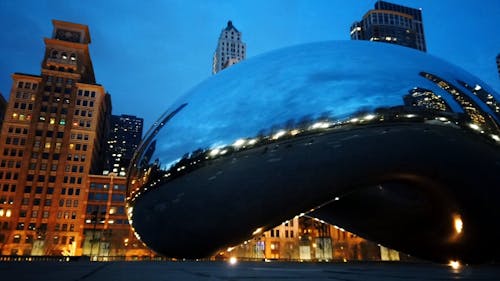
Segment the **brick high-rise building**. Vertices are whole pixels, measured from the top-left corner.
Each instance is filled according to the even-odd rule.
[[[352,24],[350,30],[351,40],[365,40],[389,43],[400,45],[420,50],[426,52],[426,46],[423,27],[422,14],[421,9],[415,9],[383,1],[376,1],[374,9],[368,11],[363,17],[361,21],[357,21]]]
[[[0,253],[6,255],[80,255],[83,236],[85,209],[88,193],[86,186],[89,173],[101,173],[106,124],[111,112],[111,99],[102,86],[96,82],[89,52],[90,37],[89,30],[86,25],[53,20],[53,33],[51,38],[45,38],[45,52],[41,67],[41,75],[35,75],[19,73],[12,74],[13,82],[0,139]]]
[[[227,27],[222,30],[219,38],[216,50],[214,55],[213,62],[212,73],[215,74],[224,69],[245,59],[246,55],[246,45],[241,39],[243,34],[233,26],[232,21],[228,21]]]

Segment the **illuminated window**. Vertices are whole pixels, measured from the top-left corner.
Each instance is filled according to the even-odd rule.
[[[51,124],[55,124],[55,118],[50,118],[49,124],[50,123]]]

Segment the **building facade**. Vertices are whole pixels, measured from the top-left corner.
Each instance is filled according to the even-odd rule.
[[[223,258],[236,257],[240,259],[255,260],[311,261],[342,261],[379,260],[388,260],[387,253],[391,253],[392,260],[399,259],[399,253],[393,250],[385,248],[362,238],[339,227],[328,224],[318,219],[303,216],[299,217],[297,216],[264,233],[259,237],[254,238],[239,245],[221,252],[213,258]]]
[[[110,260],[114,259],[127,260],[150,259],[156,255],[136,238],[129,224],[126,212],[125,200],[126,194],[126,178],[119,176],[114,173],[106,175],[89,175],[88,182],[88,200],[85,212],[85,219],[83,231],[84,240],[82,244],[82,254],[90,257],[94,260]]]
[[[143,119],[130,115],[111,115],[111,124],[107,142],[106,161],[106,166],[103,172],[104,174],[115,173],[121,176],[125,176],[130,162],[136,149],[138,148],[142,137],[143,127]]]
[[[13,82],[0,139],[0,183],[0,253],[6,255],[81,255],[86,202],[88,197],[87,187],[88,175],[92,173],[99,173],[102,168],[103,142],[105,138],[105,127],[111,111],[111,99],[102,86],[96,83],[89,50],[91,40],[88,27],[84,25],[54,20],[52,38],[45,38],[45,51],[40,75],[16,73],[12,75]]]
[[[228,21],[227,26],[221,32],[213,59],[212,73],[215,74],[224,69],[245,59],[246,55],[246,44],[242,40],[242,33],[233,26],[232,21]]]
[[[426,45],[424,33],[421,9],[415,9],[383,1],[376,1],[374,9],[368,11],[363,17],[361,21],[357,21],[352,24],[350,30],[350,35],[352,40],[365,40],[389,43],[400,45],[416,49],[421,51],[426,52]]]

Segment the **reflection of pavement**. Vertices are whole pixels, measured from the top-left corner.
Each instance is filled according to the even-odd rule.
[[[81,280],[97,281],[104,280],[122,280],[126,281],[165,280],[187,281],[196,280],[334,280],[370,281],[375,280],[497,280],[500,275],[500,266],[484,266],[464,267],[460,270],[456,271],[446,266],[430,264],[392,263],[350,263],[346,264],[332,263],[269,263],[241,262],[235,265],[219,262],[116,262],[100,263],[78,262],[63,263],[37,262],[26,263],[9,262],[0,264],[0,279],[5,281],[44,280],[58,281]]]

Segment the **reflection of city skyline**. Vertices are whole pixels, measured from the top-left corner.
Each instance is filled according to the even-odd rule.
[[[148,140],[153,140],[148,146],[141,147],[137,153],[138,158],[142,154],[140,167],[149,167],[145,163],[153,163],[150,176],[156,175],[149,182],[154,186],[159,186],[175,178],[204,166],[207,161],[240,151],[268,145],[278,141],[304,136],[336,129],[341,129],[347,126],[363,125],[389,122],[425,122],[431,120],[437,120],[445,124],[459,125],[467,130],[471,129],[467,121],[480,125],[481,129],[496,135],[498,131],[495,121],[488,122],[492,117],[483,111],[476,102],[448,82],[441,79],[437,76],[426,72],[421,72],[420,75],[432,81],[447,92],[458,104],[463,111],[463,116],[453,110],[446,100],[441,96],[428,89],[417,87],[410,89],[407,94],[403,96],[403,106],[381,107],[370,110],[369,108],[361,110],[346,118],[340,119],[333,117],[327,112],[320,113],[317,118],[313,118],[309,115],[287,120],[281,124],[275,124],[268,128],[261,128],[256,136],[243,136],[237,139],[232,143],[224,145],[201,147],[190,152],[186,151],[175,162],[162,163],[160,158],[150,159],[155,155],[156,143],[154,138],[165,124],[188,104],[184,104],[166,116],[158,123],[157,127],[153,127],[144,144],[148,144]],[[492,95],[481,88],[481,96],[493,101],[487,105],[493,109],[497,104]],[[463,83],[464,87],[469,86]]]

